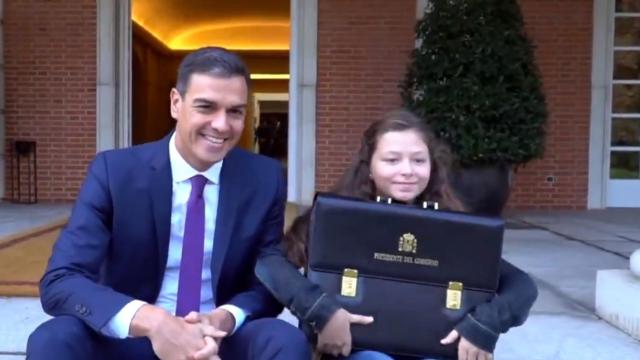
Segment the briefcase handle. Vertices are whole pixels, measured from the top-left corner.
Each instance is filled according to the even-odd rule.
[[[435,201],[423,201],[421,205],[423,209],[439,210],[439,203]],[[388,197],[376,196],[376,202],[380,203],[384,203],[391,204],[394,202],[392,198]]]

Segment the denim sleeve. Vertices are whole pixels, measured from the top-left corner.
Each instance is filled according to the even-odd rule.
[[[489,352],[493,352],[500,333],[505,333],[512,327],[522,325],[528,317],[530,310],[538,295],[537,286],[528,274],[503,259],[501,265],[499,283],[496,295],[491,301],[479,305],[467,315],[455,328],[461,336],[482,349]]]
[[[324,293],[320,287],[310,281],[290,262],[283,255],[274,254],[261,257],[256,264],[255,272],[257,277],[276,299],[289,309],[300,321],[309,325],[317,332],[322,330],[331,317],[340,307],[335,298]]]

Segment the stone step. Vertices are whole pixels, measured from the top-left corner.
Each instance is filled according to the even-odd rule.
[[[36,298],[25,298],[15,297],[11,298],[3,297],[0,300],[0,318],[4,319],[0,323],[0,332],[1,336],[0,345],[0,353],[3,356],[14,356],[16,354],[24,354],[28,337],[33,330],[40,324],[50,318],[42,310],[39,300]]]
[[[601,270],[597,272],[596,287],[596,300],[595,305],[597,314],[605,320],[628,334],[634,338],[640,341],[640,300],[640,278],[636,277],[628,270],[614,269],[616,270]]]

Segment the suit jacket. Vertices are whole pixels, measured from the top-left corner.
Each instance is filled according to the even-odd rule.
[[[168,254],[172,197],[172,177],[169,156],[169,136],[159,141],[129,148],[99,153],[91,163],[67,225],[56,242],[45,273],[40,283],[41,302],[45,311],[52,316],[71,315],[80,318],[89,326],[98,331],[130,301],[136,298],[153,304],[157,299],[163,278]],[[247,319],[278,315],[282,307],[254,276],[254,266],[259,257],[270,255],[281,256],[279,245],[282,235],[286,187],[281,166],[276,161],[238,149],[232,149],[224,160],[220,178],[220,190],[211,266],[212,278],[211,284],[216,305],[233,304],[248,312]]]

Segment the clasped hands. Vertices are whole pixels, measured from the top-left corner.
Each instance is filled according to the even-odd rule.
[[[171,315],[165,311],[156,308],[153,321],[144,333],[137,334],[147,336],[151,341],[154,353],[162,360],[220,360],[218,353],[221,341],[227,334],[231,333],[235,325],[235,320],[229,312],[223,309],[217,309],[209,313],[202,313],[192,312],[183,318]]]
[[[318,334],[317,351],[335,356],[341,355],[347,357],[351,352],[352,341],[351,334],[351,324],[368,325],[374,321],[373,317],[354,314],[352,314],[342,308],[335,312],[325,326]],[[441,340],[442,345],[452,344],[460,338],[458,345],[458,360],[488,360],[492,359],[492,354],[479,348],[460,335],[456,330],[452,330],[446,337]]]

